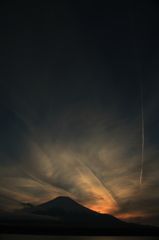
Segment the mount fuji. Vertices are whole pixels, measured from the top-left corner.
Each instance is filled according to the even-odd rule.
[[[111,215],[107,214],[102,214],[89,209],[85,207],[68,197],[64,197],[60,196],[50,201],[44,203],[37,206],[29,206],[29,204],[26,205],[28,206],[24,208],[20,211],[27,212],[33,214],[49,216],[56,218],[60,221],[67,224],[90,224],[103,226],[108,227],[128,227],[131,225],[130,224],[120,220]]]
[[[159,228],[151,226],[132,223],[128,223],[120,220],[113,216],[108,214],[102,214],[89,209],[85,207],[68,197],[58,197],[52,200],[41,204],[37,206],[33,206],[32,204],[28,203],[22,203],[23,209],[16,211],[12,213],[7,213],[1,214],[0,223],[0,233],[19,233],[34,234],[38,234],[65,235],[83,235],[110,236],[131,236],[129,235],[136,236],[140,235],[147,236],[154,236],[159,234]]]

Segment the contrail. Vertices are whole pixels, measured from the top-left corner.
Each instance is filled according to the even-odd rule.
[[[132,41],[134,52],[135,57],[136,65],[137,74],[140,86],[141,102],[141,125],[142,131],[141,129],[142,141],[142,145],[141,150],[142,148],[141,159],[141,165],[140,180],[140,184],[142,184],[143,173],[144,159],[144,115],[143,98],[143,94],[142,79],[142,75],[141,66],[137,52],[138,48],[137,50],[135,35],[134,34],[134,28],[132,20],[131,7],[131,1],[128,1],[128,10],[129,18],[131,29],[132,37]]]
[[[140,176],[140,184],[142,184],[143,171],[144,161],[144,115],[143,100],[143,91],[141,82],[140,81],[141,91],[141,113],[142,117],[141,115],[142,121],[142,162]]]

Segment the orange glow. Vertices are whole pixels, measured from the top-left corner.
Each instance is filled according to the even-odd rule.
[[[96,206],[98,205],[92,206],[94,205],[86,205],[84,206],[94,211],[104,214],[110,214],[117,218],[118,218],[124,221],[129,220],[132,218],[144,217],[148,217],[149,215],[145,213],[141,212],[126,213],[118,214],[114,214],[115,210],[118,210],[115,208],[106,208],[106,206],[100,205]]]
[[[113,211],[114,213],[115,209],[116,211],[118,207],[116,206],[107,206],[109,205],[105,206],[107,205],[103,203],[98,205],[97,204],[95,205],[91,205],[85,204],[84,206],[94,211],[99,212],[103,214],[112,214]]]
[[[141,223],[142,219],[143,218],[147,218],[152,216],[153,215],[149,214],[142,212],[131,212],[133,213],[128,213],[118,214],[114,216],[121,220],[128,222]]]
[[[134,218],[141,217],[145,217],[150,215],[144,213],[138,212],[134,212],[136,213],[127,213],[116,215],[117,218],[124,219]]]

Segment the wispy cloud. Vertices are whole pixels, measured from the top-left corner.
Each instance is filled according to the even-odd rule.
[[[17,118],[25,124],[28,130],[21,129],[14,151],[14,161],[9,154],[4,149],[2,153],[3,163],[0,171],[1,185],[0,190],[2,198],[0,199],[2,208],[4,204],[3,196],[9,199],[5,204],[5,208],[18,208],[21,202],[29,202],[36,205],[54,198],[60,195],[70,197],[89,208],[105,213],[109,213],[121,218],[129,220],[153,216],[156,215],[158,197],[157,186],[159,173],[158,162],[158,150],[152,146],[146,146],[145,151],[145,162],[143,176],[143,183],[140,187],[139,181],[141,165],[141,131],[138,117],[131,121],[118,119],[119,110],[116,114],[109,112],[105,114],[97,108],[93,109],[87,106],[80,105],[77,111],[73,114],[76,106],[70,106],[69,111],[64,110],[59,113],[59,118],[56,120],[53,115],[48,113],[36,123],[34,109],[29,115],[29,120],[22,111],[15,111]],[[19,139],[22,139],[23,143],[19,148]],[[15,124],[14,128],[18,130],[19,126]],[[14,141],[14,135],[11,135],[11,141]]]

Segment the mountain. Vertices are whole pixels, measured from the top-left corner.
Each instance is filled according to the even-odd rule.
[[[37,206],[36,207],[37,210],[42,210],[40,211],[46,210],[44,211],[49,210],[53,208],[61,208],[68,213],[73,212],[71,213],[75,212],[79,214],[93,214],[97,215],[98,213],[85,207],[68,197],[63,197],[61,196],[45,203],[41,204]]]
[[[70,198],[68,197],[57,197],[57,198],[34,207],[33,206],[25,208],[21,211],[27,212],[31,212],[29,213],[33,214],[50,216],[55,218],[55,217],[60,221],[64,223],[70,224],[91,225],[98,225],[108,227],[120,227],[125,228],[130,227],[130,224],[120,220],[108,214],[102,214],[89,209],[76,202]]]
[[[127,223],[116,218],[108,214],[102,214],[91,210],[85,207],[68,197],[57,197],[57,198],[34,207],[31,203],[23,203],[24,208],[22,210],[18,210],[12,213],[8,213],[0,214],[0,233],[8,233],[39,234],[64,235],[68,235],[101,236],[159,236],[159,228],[151,226],[146,226],[138,224],[131,223]]]
[[[56,207],[60,207],[64,209],[64,210],[68,212],[71,211],[86,212],[84,211],[88,212],[93,211],[81,205],[70,198],[69,197],[65,197],[59,196],[61,197],[58,197],[50,201],[44,203],[37,206],[40,210],[40,208],[42,209],[46,209],[44,210]]]

